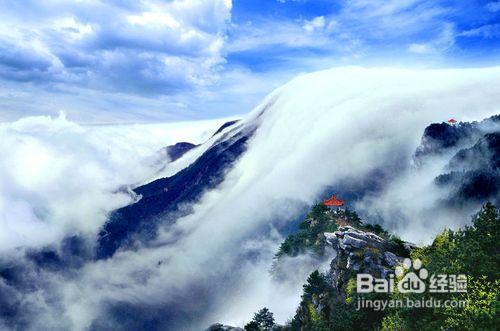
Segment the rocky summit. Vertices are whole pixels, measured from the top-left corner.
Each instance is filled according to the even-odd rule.
[[[331,247],[335,253],[325,274],[315,271],[309,277],[308,282],[304,287],[304,294],[291,326],[291,330],[311,330],[315,324],[318,316],[341,316],[343,308],[357,273],[364,273],[383,278],[388,278],[390,274],[394,272],[395,267],[403,261],[416,246],[412,244],[387,235],[385,231],[379,229],[379,235],[366,229],[372,226],[359,223],[356,227],[349,225],[339,226],[337,231],[323,233],[327,246]]]
[[[340,230],[333,233],[324,233],[327,242],[337,253],[331,264],[330,274],[332,279],[332,284],[337,287],[344,282],[345,276],[353,271],[378,275],[385,277],[392,271],[396,265],[402,261],[403,257],[398,255],[390,250],[394,247],[388,241],[373,233],[361,231],[350,226],[343,226],[338,228]],[[410,243],[404,246],[410,247]]]

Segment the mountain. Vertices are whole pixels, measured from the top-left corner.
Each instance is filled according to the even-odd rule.
[[[301,199],[306,195],[310,205],[312,197],[328,192],[340,192],[352,207],[367,196],[378,196],[408,167],[405,155],[414,147],[413,142],[406,144],[399,140],[392,140],[392,134],[404,134],[386,125],[386,118],[378,112],[372,112],[366,103],[344,107],[345,99],[353,89],[359,90],[372,83],[365,81],[360,85],[344,78],[342,70],[330,70],[300,77],[273,92],[250,114],[243,120],[227,122],[217,130],[209,141],[196,147],[182,143],[173,147],[175,161],[182,161],[182,151],[195,149],[202,151],[193,162],[171,176],[137,187],[133,190],[139,198],[137,202],[113,212],[99,234],[96,253],[98,259],[111,257],[118,249],[137,249],[155,240],[159,226],[168,229],[176,220],[193,212],[191,205],[198,203],[204,194],[222,185],[228,172],[242,171],[233,166],[238,159],[249,160],[247,171],[253,178],[245,182],[249,192],[272,175],[280,179],[268,185],[273,186],[288,182],[292,190],[279,190],[275,199]],[[406,126],[405,134],[413,132],[410,141],[422,132],[420,127],[425,128],[413,156],[413,162],[418,168],[438,157],[450,160],[461,149],[472,147],[484,134],[498,132],[500,116],[494,116],[479,122],[461,122],[453,126],[445,122],[429,124],[428,119],[411,115],[403,122],[403,117],[391,106],[386,112],[396,114],[400,120],[398,126]],[[487,178],[478,168],[473,183],[465,183],[466,176],[449,175],[450,170],[444,170],[434,175],[436,186],[446,187],[450,194],[447,200],[451,203],[460,199],[474,201],[476,210],[487,199],[494,199],[496,195],[494,188],[484,192],[473,188],[488,182],[493,188],[497,177]],[[377,84],[391,86],[390,93],[397,95],[391,102],[399,103],[399,92],[406,96],[408,86],[395,85],[392,77],[432,82],[431,75],[409,72],[389,71]],[[351,77],[365,77],[377,73],[356,68],[349,72]],[[340,118],[356,130],[346,130],[336,125]],[[339,93],[327,98],[333,87],[342,88]],[[411,85],[413,96],[421,92],[421,88]],[[428,109],[429,118],[435,117],[434,105]],[[313,82],[319,84],[315,90],[307,87]],[[387,137],[387,145],[379,143],[382,136]],[[372,97],[376,99],[385,98],[385,92]],[[294,219],[298,220],[302,215],[297,213]],[[274,222],[286,222],[285,217]],[[446,71],[440,74],[455,76]],[[366,210],[360,209],[360,214],[366,214]]]
[[[414,162],[418,165],[425,161],[426,157],[439,155],[449,151],[469,145],[470,146],[476,142],[487,133],[498,132],[500,129],[500,115],[495,115],[478,122],[460,122],[456,124],[444,123],[434,123],[426,127],[422,137],[421,142],[414,155]]]
[[[169,158],[172,163],[181,157],[187,152],[196,147],[197,147],[197,145],[189,143],[190,142],[180,142],[173,145],[167,146],[165,149],[165,151]]]
[[[474,205],[463,207],[452,199],[462,196],[461,182],[469,177],[467,171],[494,171],[488,167],[495,159],[495,126],[489,122],[484,126],[466,122],[452,126],[442,122],[452,115],[458,119],[483,119],[497,111],[500,70],[433,70],[419,71],[391,69],[336,68],[301,76],[274,91],[242,120],[225,124],[208,141],[196,146],[183,143],[166,148],[172,152],[161,173],[153,174],[159,179],[131,188],[134,203],[113,211],[99,229],[89,234],[67,232],[66,240],[43,248],[18,250],[15,255],[0,258],[0,327],[21,325],[21,329],[36,329],[201,330],[217,321],[222,329],[248,319],[257,309],[267,305],[281,325],[292,316],[299,305],[302,286],[313,269],[332,261],[335,231],[352,243],[362,240],[378,250],[371,261],[352,259],[350,265],[389,267],[386,251],[402,258],[406,253],[405,241],[424,241],[432,239],[432,234],[449,225],[456,227],[470,222],[469,215],[488,198],[497,196],[494,192],[484,196],[466,193]],[[333,215],[319,211],[324,222],[306,215],[311,206],[332,193],[338,194],[350,211],[355,210],[364,223],[358,225],[351,214]],[[455,172],[464,172],[465,176],[442,183],[437,178]],[[347,218],[352,224],[337,224],[337,216]],[[391,236],[397,233],[402,239]],[[470,89],[476,93],[465,94]]]
[[[445,123],[431,125],[427,127],[422,138],[422,142],[414,157],[416,163],[421,165],[428,157],[438,154],[444,154],[448,151],[448,162],[440,175],[435,178],[436,185],[447,190],[449,194],[446,199],[448,203],[457,206],[473,203],[482,203],[489,201],[500,204],[500,116],[496,115],[480,122],[461,123],[456,126]]]
[[[487,203],[478,214],[473,217],[472,224],[455,232],[447,230],[436,236],[431,246],[421,247],[399,240],[395,243],[381,227],[377,227],[378,235],[359,220],[355,213],[340,209],[333,211],[320,205],[315,206],[309,215],[306,224],[314,226],[321,224],[337,227],[334,232],[318,232],[317,237],[331,252],[328,256],[329,266],[322,272],[315,270],[306,278],[300,303],[292,320],[283,325],[277,324],[272,319],[270,328],[261,327],[257,321],[258,313],[245,327],[245,331],[257,331],[270,330],[279,331],[378,330],[398,330],[471,329],[492,330],[496,328],[497,316],[494,312],[498,302],[499,288],[494,285],[499,283],[500,262],[497,256],[500,220],[499,209]],[[368,293],[357,292],[357,277],[360,273],[395,283],[402,282],[415,271],[423,280],[435,274],[467,274],[467,291],[448,294],[451,300],[467,300],[469,306],[465,309],[444,309],[428,307],[417,312],[401,305],[388,303],[406,300],[416,302],[443,299],[443,293],[390,292]],[[386,301],[386,309],[366,305],[368,301]],[[232,330],[232,327],[216,324],[206,330]],[[483,261],[480,267],[476,268],[478,257]],[[285,277],[293,277],[291,270]],[[281,252],[284,244],[292,237],[288,237],[282,245]],[[282,258],[283,254],[277,253],[278,259]],[[401,270],[402,274],[397,274],[397,267]],[[405,259],[411,263],[405,266]],[[301,258],[294,254],[292,258]],[[313,242],[319,242],[313,237]]]
[[[219,185],[224,179],[224,174],[245,151],[247,143],[257,129],[257,125],[246,127],[235,127],[222,133],[226,129],[234,125],[239,121],[230,121],[221,126],[214,134],[210,147],[190,165],[173,176],[159,179],[132,189],[140,198],[138,202],[114,211],[100,233],[95,255],[98,259],[111,257],[118,248],[131,248],[139,244],[145,244],[154,239],[159,226],[167,226],[178,218],[191,212],[185,205],[195,202],[203,193]],[[425,127],[420,145],[416,150],[414,156],[415,163],[421,165],[430,157],[453,151],[446,171],[435,178],[436,185],[447,188],[450,192],[449,202],[463,203],[471,200],[481,204],[489,200],[498,202],[500,179],[498,166],[499,152],[498,138],[500,125],[500,116],[496,115],[480,122],[462,122],[457,125],[451,125],[447,123],[435,123]],[[366,194],[376,192],[384,187],[389,179],[379,180],[386,176],[381,169],[371,173],[360,181],[346,180],[336,185],[335,189],[352,202],[360,199]],[[181,153],[173,161],[197,146],[189,143],[180,143],[165,148]],[[391,169],[387,174],[394,174]]]
[[[316,329],[323,330],[344,328],[353,329],[354,325],[363,330],[369,330],[362,319],[358,319],[355,311],[347,313],[345,303],[351,293],[353,279],[359,273],[368,274],[386,279],[394,272],[394,268],[402,263],[403,259],[409,255],[414,245],[391,237],[382,228],[378,228],[380,236],[370,231],[359,219],[354,212],[347,216],[341,211],[329,216],[337,222],[337,230],[330,232],[323,232],[322,235],[327,246],[335,253],[330,259],[329,269],[324,275],[316,271],[311,273],[307,280],[301,302],[291,323],[290,330],[312,330]],[[372,312],[368,320],[375,325],[381,318],[381,313]],[[322,322],[322,316],[326,317],[334,327]],[[324,209],[323,214],[331,214],[330,210]],[[351,321],[347,323],[343,318]],[[324,324],[322,329],[320,324]]]
[[[191,209],[182,207],[199,199],[203,192],[212,189],[221,183],[224,179],[223,175],[235,160],[245,151],[247,142],[252,136],[255,131],[255,127],[249,127],[242,130],[230,130],[222,134],[225,129],[237,122],[233,121],[225,124],[213,135],[214,143],[197,159],[187,167],[170,177],[162,178],[138,187],[133,190],[140,198],[136,203],[119,209],[112,213],[99,235],[96,251],[97,258],[107,258],[113,255],[117,249],[151,241],[155,236],[157,230],[160,225],[167,225],[182,216],[190,213]]]
[[[491,201],[498,205],[500,201],[500,131],[486,134],[482,137],[471,147],[462,149],[457,152],[450,161],[447,168],[448,172],[437,177],[436,182],[440,187],[444,187],[451,191],[449,199],[450,203],[457,204],[463,204],[468,202],[487,201]]]

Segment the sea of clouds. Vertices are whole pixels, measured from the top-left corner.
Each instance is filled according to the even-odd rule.
[[[104,222],[109,211],[132,202],[134,197],[127,191],[127,187],[136,185],[148,180],[168,162],[168,157],[160,152],[161,148],[180,141],[203,142],[225,120],[155,124],[84,126],[71,122],[62,114],[58,117],[28,117],[12,123],[0,123],[0,220],[0,253],[19,247],[39,247],[56,242],[68,234],[94,234]]]
[[[283,236],[276,229],[303,212],[303,206],[317,202],[326,188],[348,178],[363,178],[378,169],[400,169],[393,174],[394,179],[376,199],[370,197],[358,203],[359,210],[384,215],[400,215],[405,222],[395,222],[392,218],[384,219],[385,225],[406,239],[424,244],[442,227],[463,224],[470,217],[452,218],[447,214],[430,222],[426,210],[447,193],[435,190],[432,181],[442,170],[445,161],[437,160],[431,166],[415,169],[411,167],[412,156],[427,125],[454,117],[462,121],[479,120],[500,112],[500,68],[429,70],[410,70],[383,68],[367,69],[348,66],[301,76],[273,92],[241,122],[243,126],[258,124],[258,128],[245,153],[233,166],[219,187],[205,193],[193,207],[193,213],[178,220],[174,227],[159,233],[157,244],[133,251],[121,251],[108,260],[89,262],[73,276],[43,272],[44,291],[17,294],[32,312],[30,328],[51,326],[55,329],[84,330],[99,327],[133,329],[142,320],[155,319],[164,330],[198,330],[214,322],[242,325],[261,307],[268,306],[281,323],[292,317],[300,299],[301,287],[309,271],[291,266],[289,273],[302,273],[288,281],[277,282],[269,273],[276,250]],[[204,123],[188,135],[179,135],[178,126],[159,125],[127,127],[85,128],[63,118],[38,117],[0,125],[0,234],[2,251],[22,246],[40,247],[75,232],[96,233],[109,211],[133,201],[133,197],[122,188],[154,178],[159,168],[157,149],[178,140],[200,142],[209,137],[207,129],[216,129],[213,122]],[[132,320],[120,318],[117,305],[133,316]],[[172,233],[183,233],[182,238],[171,241]]]

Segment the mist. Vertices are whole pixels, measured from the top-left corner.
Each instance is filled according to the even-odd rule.
[[[34,248],[55,243],[65,236],[80,233],[94,235],[106,220],[107,212],[133,202],[135,198],[128,188],[148,180],[169,162],[167,156],[159,152],[161,148],[180,141],[204,142],[223,120],[186,123],[101,126],[82,126],[70,121],[62,113],[57,117],[28,117],[14,122],[0,124],[0,226],[0,253],[17,248]]]
[[[382,214],[385,224],[405,239],[426,243],[442,227],[466,223],[468,215],[439,215],[440,221],[429,222],[425,211],[446,194],[432,187],[432,179],[446,166],[444,157],[419,170],[412,170],[411,161],[425,127],[431,123],[445,121],[451,117],[464,121],[479,120],[500,112],[500,68],[427,70],[345,67],[300,76],[272,93],[239,123],[242,127],[259,125],[246,151],[226,174],[222,184],[206,193],[192,207],[194,212],[177,220],[174,226],[161,229],[155,245],[119,252],[109,259],[101,261],[89,261],[76,275],[62,276],[44,273],[44,291],[20,294],[36,309],[28,329],[51,325],[56,328],[82,330],[98,326],[114,327],[119,321],[113,307],[126,304],[135,307],[158,307],[159,315],[164,314],[163,328],[175,330],[199,330],[214,322],[241,325],[250,320],[257,309],[267,306],[281,324],[294,315],[308,270],[301,271],[299,277],[278,284],[270,274],[273,258],[283,237],[278,229],[304,212],[304,207],[319,202],[326,188],[337,185],[347,178],[365,178],[378,169],[392,169],[394,164],[405,164],[393,176],[380,195],[368,197],[355,205],[363,215]],[[60,117],[28,119],[5,125],[0,129],[0,150],[4,151],[1,163],[0,212],[2,250],[23,246],[40,246],[60,240],[64,235],[80,231],[95,233],[105,221],[108,212],[133,201],[134,197],[118,188],[130,186],[156,176],[161,169],[155,151],[177,139],[190,138],[199,142],[208,135],[202,129],[192,137],[180,136],[170,127],[151,130],[144,128],[112,128],[114,139],[108,139],[108,134],[83,128]],[[175,173],[215,141],[210,139],[196,151],[180,159],[163,173]],[[61,302],[60,307],[46,302],[53,295]],[[404,218],[393,217],[404,210]],[[298,268],[290,264],[290,273]]]

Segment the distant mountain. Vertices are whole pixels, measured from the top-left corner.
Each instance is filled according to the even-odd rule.
[[[197,146],[199,146],[188,142],[180,142],[173,145],[167,146],[165,150],[171,162],[175,161],[181,157],[186,153]]]
[[[500,115],[496,115],[479,122],[461,122],[457,124],[441,123],[430,124],[425,130],[421,142],[414,155],[414,162],[417,167],[421,167],[427,162],[433,162],[432,158],[438,156],[448,158],[447,165],[441,174],[435,178],[435,185],[448,190],[450,196],[442,203],[457,206],[472,204],[482,204],[489,200],[498,204],[500,200]]]
[[[428,157],[442,154],[448,151],[459,148],[470,146],[487,133],[499,131],[500,127],[500,115],[496,115],[479,122],[460,122],[457,124],[451,124],[443,122],[431,124],[425,128],[420,144],[415,153],[414,158],[416,164],[419,165]]]
[[[189,142],[179,142],[175,144],[167,146],[163,149],[169,158],[169,162],[173,162],[182,157],[183,155],[199,145],[193,144]],[[240,121],[238,120],[232,120],[225,123],[218,128],[212,136],[213,137],[220,133],[227,128],[234,125]]]
[[[452,158],[448,167],[454,171],[461,171],[483,169],[493,171],[500,169],[500,129],[499,131],[488,133],[483,136],[471,147],[462,149],[456,153],[454,157]]]
[[[442,187],[447,187],[450,191],[449,203],[462,204],[472,201],[477,202],[491,201],[500,204],[500,131],[492,133],[488,133],[479,139],[472,147],[460,149],[452,158],[449,163],[447,168],[448,172],[441,175],[436,178],[436,184]]]
[[[198,200],[202,193],[217,186],[223,181],[225,173],[232,164],[246,150],[246,142],[254,134],[256,127],[250,126],[239,129],[235,128],[221,134],[224,129],[229,127],[236,122],[230,122],[223,125],[214,136],[218,135],[209,149],[205,152],[189,166],[170,177],[159,179],[145,185],[137,187],[133,190],[141,198],[137,202],[117,210],[112,214],[100,233],[96,250],[97,259],[111,257],[118,248],[130,248],[140,243],[144,244],[153,239],[159,226],[165,226],[182,216],[189,214],[191,210],[183,206]]]
[[[116,250],[130,248],[138,244],[144,244],[153,239],[159,226],[167,226],[181,216],[189,214],[190,210],[180,206],[195,202],[205,191],[217,186],[223,181],[225,173],[235,160],[245,152],[248,139],[252,137],[257,127],[253,125],[234,126],[239,121],[230,121],[221,126],[216,132],[211,147],[190,165],[173,176],[159,179],[133,189],[140,198],[138,202],[117,210],[112,214],[99,235],[96,253],[97,258],[106,258],[112,256]],[[500,116],[497,115],[479,122],[468,123],[464,122],[454,125],[443,123],[430,124],[424,131],[421,142],[414,155],[415,164],[420,165],[432,156],[452,152],[446,172],[437,177],[435,181],[438,186],[448,187],[450,194],[449,202],[458,203],[471,200],[483,203],[487,200],[498,201],[500,183],[499,166],[499,140]],[[360,198],[368,191],[382,188],[389,179],[382,170],[376,170],[363,181],[363,186],[357,181],[345,180],[343,186],[335,188],[352,200]],[[182,142],[166,148],[174,161],[197,145]],[[373,178],[384,179],[384,182],[372,183]]]
[[[214,136],[218,134],[227,128],[232,126],[241,121],[239,120],[233,120],[225,123],[220,127],[219,128],[213,135]]]
[[[96,250],[96,259],[111,257],[119,249],[129,249],[139,245],[143,245],[155,238],[158,227],[171,225],[178,218],[191,212],[190,208],[185,206],[198,200],[202,193],[219,185],[224,180],[224,175],[238,157],[245,153],[247,140],[252,137],[257,127],[256,123],[234,126],[240,121],[230,121],[221,126],[213,136],[214,140],[210,147],[189,166],[170,177],[162,178],[138,187],[133,190],[140,198],[137,202],[119,209],[112,213],[99,235]],[[462,203],[469,200],[482,203],[488,200],[498,201],[499,176],[498,171],[498,132],[494,132],[500,125],[500,116],[497,115],[483,121],[453,125],[446,123],[431,123],[424,131],[421,142],[414,155],[415,164],[421,165],[430,157],[452,152],[447,171],[436,178],[436,185],[449,188],[450,194],[449,203]],[[340,192],[352,202],[362,198],[367,193],[373,193],[382,189],[389,182],[394,170],[388,168],[375,170],[363,179],[344,179],[341,186],[336,185],[335,191]],[[183,142],[165,148],[174,161],[197,145]]]

